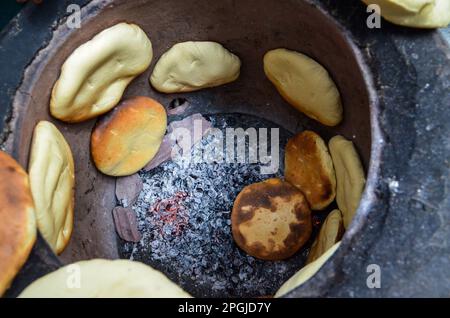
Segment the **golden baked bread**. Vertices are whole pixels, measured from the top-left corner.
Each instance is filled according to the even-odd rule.
[[[124,101],[109,113],[99,119],[91,135],[91,152],[93,160],[96,166],[102,173],[112,176],[123,176],[130,175],[138,171],[146,165],[157,153],[165,133],[167,126],[167,116],[164,107],[156,101],[150,98],[141,96],[132,98]]]
[[[176,44],[161,56],[154,69],[150,79],[151,85],[160,92],[168,93],[187,92],[198,90],[203,88],[219,86],[236,80],[239,76],[241,63],[239,58],[227,50],[220,43],[206,41],[198,42],[190,41]]]
[[[267,77],[274,85],[278,91],[287,102],[308,116],[327,126],[336,126],[342,121],[343,115],[343,111],[340,94],[334,82],[325,68],[311,58],[301,53],[280,48],[267,52],[264,57],[264,70]]]
[[[332,138],[329,142],[329,147],[336,173],[337,184],[336,195],[336,199],[339,209],[343,215],[343,220],[345,229],[348,228],[352,220],[359,205],[361,197],[365,184],[365,177],[362,165],[356,150],[352,142],[339,135]]]
[[[450,22],[450,0],[362,0],[368,5],[374,4],[380,6],[380,13],[383,18],[395,24],[411,27],[424,28],[432,28],[447,27]]]
[[[301,269],[282,285],[276,293],[274,297],[281,297],[285,295],[294,289],[299,287],[302,285],[317,273],[320,269],[326,262],[334,253],[338,248],[340,246],[340,242],[338,242],[329,249],[315,261],[305,266]]]
[[[319,135],[311,131],[305,131],[296,135],[289,140],[286,146],[285,155],[285,179],[300,190],[305,196],[312,210],[321,210],[325,208],[334,200],[336,193],[336,179],[333,164],[327,147],[325,143]]]
[[[123,23],[119,23],[99,33],[89,41],[77,48],[67,59],[62,66],[60,75],[53,88],[50,104],[50,111],[53,116],[63,121],[70,122],[81,122],[107,112],[119,102],[126,87],[135,77],[145,71],[150,64],[153,56],[152,44],[142,29],[138,25]]]
[[[94,260],[82,261],[61,268],[37,280],[30,285],[21,293],[20,298],[186,298],[191,296],[174,283],[169,280],[164,274],[144,264],[128,260],[115,260],[93,259]]]
[[[231,216],[233,237],[238,246],[250,255],[260,259],[269,260],[280,260],[288,258],[298,251],[308,240],[312,232],[311,213],[305,198],[301,192],[289,183],[276,178],[272,178],[265,181],[246,186],[239,194],[235,200]]]
[[[75,171],[73,157],[70,147],[61,133],[54,124],[47,121],[42,121],[37,124],[34,130],[29,163],[29,175],[32,195],[35,203],[36,220],[39,230],[55,253],[60,254],[65,248],[69,242],[73,230],[74,208]]]
[[[26,261],[36,239],[36,226],[34,210],[34,205],[30,190],[28,177],[26,173],[16,161],[3,151],[0,151],[0,237],[0,297],[4,294],[23,265]]]
[[[336,243],[340,241],[344,233],[343,220],[341,212],[337,208],[329,214],[325,220],[322,225],[319,233],[317,237],[311,247],[307,260],[307,264],[311,263],[316,260],[322,255]]]

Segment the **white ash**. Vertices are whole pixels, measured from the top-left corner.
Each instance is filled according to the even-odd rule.
[[[276,262],[258,260],[248,255],[236,246],[232,237],[230,215],[234,200],[244,186],[275,176],[282,177],[282,168],[277,175],[260,175],[258,164],[206,163],[192,163],[188,166],[169,161],[148,172],[141,171],[139,175],[143,180],[143,190],[132,208],[137,213],[138,227],[143,236],[139,243],[121,242],[123,257],[146,263],[160,270],[194,296],[199,297],[251,297],[273,295],[286,280],[302,267],[306,256],[306,249],[303,249],[290,259]],[[180,192],[188,194],[182,203],[188,212],[188,224],[179,235],[173,235],[169,228],[166,233],[162,233],[152,220],[153,214],[148,211],[158,200],[170,198]],[[232,127],[277,127],[273,124],[255,117],[240,115],[216,115],[209,118],[215,127],[222,128],[227,127],[230,122]],[[212,135],[208,135],[192,149],[193,157],[202,153],[199,151],[215,140]],[[291,134],[280,128],[280,158],[284,158],[284,146]]]

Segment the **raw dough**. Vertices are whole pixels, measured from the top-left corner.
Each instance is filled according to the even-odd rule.
[[[70,122],[80,122],[95,117],[112,109],[120,100],[127,85],[138,75],[145,71],[150,64],[153,56],[152,45],[149,39],[140,27],[134,24],[120,23],[99,33],[89,41],[80,46],[67,58],[62,67],[60,76],[53,88],[50,104],[50,111],[53,116],[63,121]]]
[[[334,136],[329,142],[329,147],[336,173],[337,184],[336,195],[336,199],[339,209],[343,215],[345,229],[347,230],[359,205],[361,197],[365,184],[365,177],[361,162],[354,146],[352,142],[347,140],[341,136]]]
[[[267,52],[264,57],[264,70],[268,78],[274,85],[286,101],[303,113],[327,126],[335,126],[339,124],[343,117],[343,111],[340,94],[334,82],[325,68],[311,58],[301,53],[281,48]]]
[[[198,90],[203,88],[219,86],[236,80],[239,76],[241,63],[238,57],[227,50],[221,44],[214,42],[196,42],[190,41],[188,42],[178,43],[161,56],[155,67],[150,79],[151,85],[160,92],[168,93],[187,92]]]
[[[70,239],[73,230],[74,208],[75,169],[71,150],[64,137],[56,127],[51,123],[47,121],[41,121],[35,128],[32,142],[29,165],[29,174],[32,193],[36,208],[36,216],[38,227],[41,233],[56,254],[60,254],[66,247]]]
[[[172,282],[162,273],[142,263],[126,260],[111,260],[96,259],[92,260],[78,262],[61,268],[35,281],[21,293],[20,298],[132,298],[178,298],[191,297],[188,293],[184,292],[181,288]]]

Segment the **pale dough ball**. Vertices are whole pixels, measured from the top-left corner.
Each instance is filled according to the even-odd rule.
[[[147,36],[139,26],[133,24],[119,23],[99,33],[89,41],[77,48],[67,59],[62,66],[60,76],[53,88],[50,104],[50,111],[53,116],[63,121],[70,122],[80,122],[95,117],[108,111],[119,102],[127,85],[138,75],[145,71],[150,64],[153,56],[152,44]]]
[[[36,208],[36,216],[38,227],[41,233],[55,253],[59,254],[64,250],[70,239],[73,230],[74,206],[75,171],[73,158],[71,150],[63,135],[60,132],[52,123],[45,121],[41,121],[35,128],[32,141],[29,165],[29,174],[32,193]]]
[[[343,111],[340,94],[334,82],[325,68],[311,58],[301,53],[281,48],[267,52],[264,57],[264,70],[266,75],[286,101],[303,113],[327,126],[336,126],[342,121],[343,115]]]
[[[360,202],[365,183],[365,177],[362,165],[356,150],[352,142],[341,136],[334,136],[329,142],[329,147],[336,173],[337,184],[336,195],[336,200],[339,208],[343,215],[344,223],[344,228],[348,228],[355,214]]]
[[[190,295],[184,291],[160,272],[142,263],[126,260],[111,260],[95,259],[87,261],[81,261],[61,268],[37,280],[30,285],[21,293],[20,298],[179,298],[190,297]]]
[[[432,28],[447,27],[450,22],[450,0],[363,0],[367,5],[374,4],[379,5],[381,16],[392,23],[408,27],[427,28]]]
[[[176,44],[161,56],[155,67],[150,79],[151,85],[160,92],[168,93],[187,92],[198,90],[203,88],[219,86],[236,80],[239,76],[241,63],[239,58],[224,48],[221,44],[213,42],[196,42],[190,41]]]

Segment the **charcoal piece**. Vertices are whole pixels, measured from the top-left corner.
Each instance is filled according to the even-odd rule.
[[[122,239],[128,242],[139,242],[142,236],[138,229],[137,224],[137,220],[135,212],[130,208],[126,208],[118,206],[113,209],[113,217],[117,233]]]
[[[137,173],[132,175],[124,177],[120,177],[116,179],[116,191],[115,189],[116,196],[121,205],[125,207],[131,206],[136,203],[137,198],[142,190],[143,186],[142,180]]]
[[[201,114],[197,113],[180,120],[170,123],[168,127],[168,134],[166,134],[156,155],[143,169],[145,171],[149,171],[157,167],[172,158],[172,153],[180,153],[180,149],[184,153],[188,151],[204,137],[212,126],[210,122],[204,118]],[[189,133],[191,138],[190,143],[186,143],[183,139],[186,129]]]
[[[171,107],[167,110],[167,114],[170,115],[180,115],[184,113],[186,111],[190,104],[186,100],[182,99],[175,99],[173,103],[171,103]]]
[[[176,140],[172,139],[170,134],[166,134],[168,135],[164,136],[163,140],[157,154],[156,155],[143,169],[145,171],[149,171],[157,167],[163,163],[171,159],[171,155],[172,151],[176,145]]]

